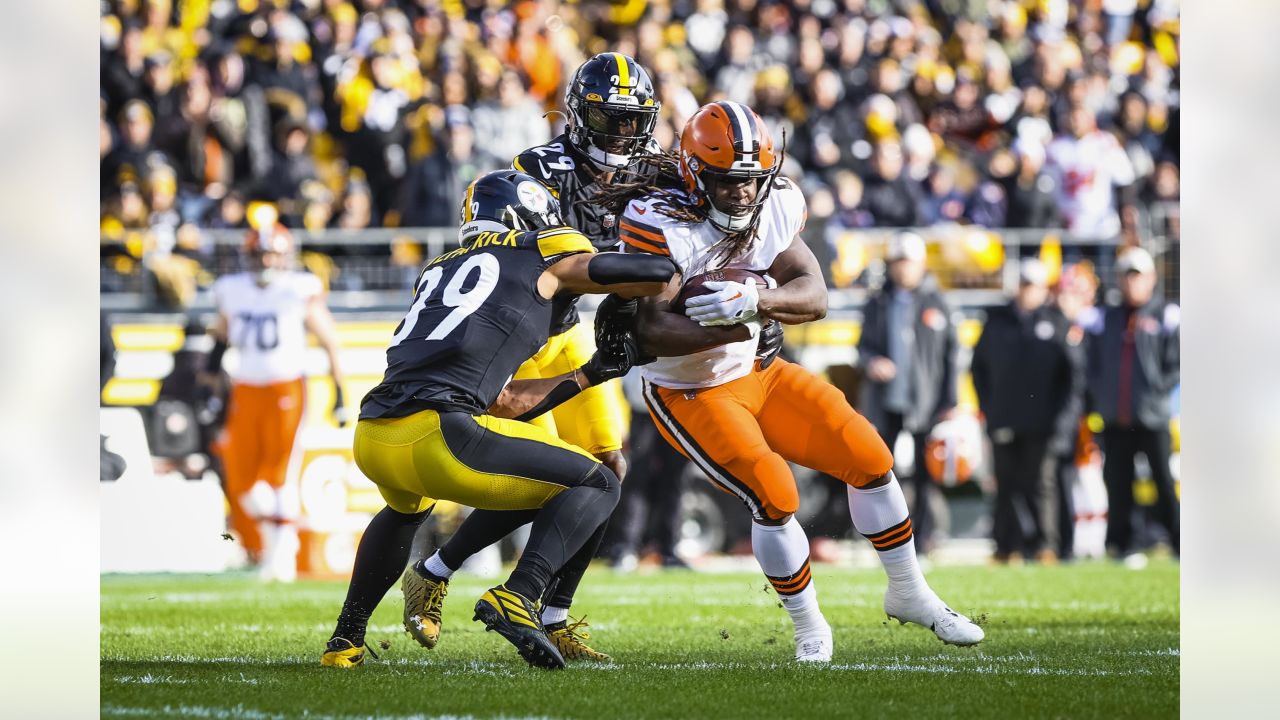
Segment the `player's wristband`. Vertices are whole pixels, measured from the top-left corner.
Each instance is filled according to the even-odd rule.
[[[214,344],[207,358],[206,370],[211,373],[217,373],[221,371],[223,357],[228,347],[228,345],[225,340],[217,339]]]

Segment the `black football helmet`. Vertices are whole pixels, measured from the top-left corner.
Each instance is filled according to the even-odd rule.
[[[655,97],[653,85],[647,71],[631,57],[613,52],[598,54],[579,67],[568,86],[565,103],[570,117],[568,133],[570,143],[602,171],[622,169],[630,163],[631,157],[645,148],[651,139],[661,104]]]
[[[558,201],[548,188],[529,175],[512,169],[489,172],[470,184],[462,200],[459,240],[463,245],[483,231],[504,232],[511,230],[534,230],[562,225],[558,209]]]

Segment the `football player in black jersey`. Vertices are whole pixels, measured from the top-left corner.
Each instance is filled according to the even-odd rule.
[[[615,213],[590,201],[611,182],[642,180],[655,172],[639,156],[660,150],[651,138],[660,108],[648,72],[632,58],[618,53],[602,53],[586,61],[575,73],[566,92],[565,106],[570,119],[567,131],[547,145],[531,148],[513,159],[513,168],[537,178],[557,197],[562,219],[589,239],[597,250],[611,250],[619,244]],[[406,573],[406,608],[419,595],[426,597],[419,620],[406,623],[411,635],[426,647],[434,647],[440,632],[441,603],[451,574],[468,558],[529,521],[523,515],[479,510],[471,514],[447,543],[431,557]],[[627,468],[621,451],[626,410],[620,391],[612,386],[594,386],[533,421],[562,439],[585,449],[622,479]],[[554,642],[567,659],[609,660],[608,656],[585,645],[584,622],[569,623],[568,610],[577,587],[606,530],[602,524],[598,532],[555,578],[543,600],[542,617]],[[577,294],[564,293],[554,298],[550,337],[546,345],[521,366],[514,377],[518,380],[556,377],[583,363],[594,351],[590,332],[578,323]],[[417,587],[424,575],[426,587]]]
[[[485,175],[468,188],[462,208],[461,247],[429,262],[418,280],[413,303],[391,340],[384,380],[363,399],[354,442],[354,457],[359,469],[377,485],[388,505],[369,524],[358,548],[350,587],[335,630],[321,659],[325,666],[353,667],[365,660],[364,637],[369,615],[406,566],[414,533],[439,498],[487,510],[517,512],[533,523],[530,540],[508,582],[488,590],[475,605],[475,618],[510,641],[528,663],[546,668],[563,668],[564,658],[548,637],[534,605],[555,573],[591,539],[611,514],[620,493],[615,473],[585,451],[526,421],[589,388],[628,371],[639,355],[632,338],[611,328],[608,310],[597,323],[601,348],[582,364],[558,376],[508,383],[518,366],[546,343],[558,294],[609,293],[633,298],[661,292],[675,271],[669,260],[597,251],[581,233],[562,225],[550,190],[525,174],[509,169]]]

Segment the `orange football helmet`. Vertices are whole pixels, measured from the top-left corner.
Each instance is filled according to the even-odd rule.
[[[743,104],[729,101],[721,101],[705,105],[692,116],[681,132],[679,171],[688,191],[695,195],[700,203],[705,203],[709,219],[715,227],[727,233],[735,233],[753,229],[783,162],[767,127],[755,112]],[[715,184],[726,182],[739,183],[752,179],[757,183],[755,197],[748,203],[734,203],[726,209],[715,206],[712,200]]]
[[[924,458],[925,468],[931,478],[940,485],[950,487],[970,481],[982,462],[983,443],[980,423],[975,415],[957,412],[954,416],[936,425],[926,440]]]

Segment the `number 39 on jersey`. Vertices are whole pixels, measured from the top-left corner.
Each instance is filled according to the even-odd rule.
[[[491,254],[483,253],[472,256],[452,270],[451,275],[442,285],[447,269],[438,265],[428,267],[419,278],[414,303],[392,338],[391,348],[406,342],[422,341],[429,342],[446,340],[488,299],[498,284],[500,269],[499,261]]]

